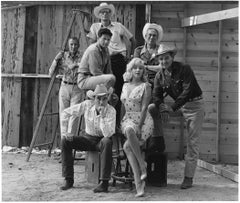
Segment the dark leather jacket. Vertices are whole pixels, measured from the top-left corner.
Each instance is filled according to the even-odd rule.
[[[166,76],[164,68],[156,74],[154,81],[153,97],[153,101],[158,108],[161,103],[164,103],[164,93],[165,93],[174,99],[175,102],[173,103],[171,107],[172,107],[173,111],[175,111],[182,107],[185,103],[194,98],[202,95],[202,91],[196,79],[193,71],[189,65],[183,64],[179,62],[173,62],[172,65],[172,71],[171,76]]]

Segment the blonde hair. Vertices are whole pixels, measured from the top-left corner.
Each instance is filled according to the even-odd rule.
[[[126,71],[123,75],[124,82],[128,82],[132,81],[133,74],[132,73],[132,69],[137,66],[141,66],[143,67],[143,71],[142,80],[143,82],[147,82],[148,81],[147,76],[146,67],[145,69],[144,61],[139,58],[133,58],[127,65]]]

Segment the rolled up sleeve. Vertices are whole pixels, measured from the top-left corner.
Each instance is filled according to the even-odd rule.
[[[82,103],[74,105],[70,107],[63,110],[60,115],[61,128],[61,132],[62,136],[64,136],[68,134],[69,133],[68,130],[68,124],[70,117],[79,117],[85,112],[85,108],[86,106],[85,102],[82,102]]]

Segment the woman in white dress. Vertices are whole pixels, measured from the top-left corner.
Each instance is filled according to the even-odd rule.
[[[136,197],[139,197],[144,195],[145,180],[147,176],[146,167],[146,163],[143,158],[140,147],[151,135],[153,130],[153,120],[149,113],[148,114],[147,108],[151,99],[151,86],[147,81],[147,77],[145,68],[144,63],[141,59],[137,58],[133,58],[127,66],[127,69],[123,76],[125,82],[122,89],[121,100],[123,104],[123,110],[124,114],[123,118],[121,122],[121,127],[122,131],[127,139],[124,145],[124,150],[126,154],[133,171],[134,175],[134,180],[137,192]]]

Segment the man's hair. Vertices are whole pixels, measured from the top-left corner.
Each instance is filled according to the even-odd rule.
[[[98,37],[101,37],[103,34],[108,35],[111,37],[112,36],[112,32],[107,28],[101,28],[98,32]]]
[[[77,41],[78,45],[80,45],[79,40],[77,37],[70,37],[68,40],[69,43],[69,40],[73,40]]]

